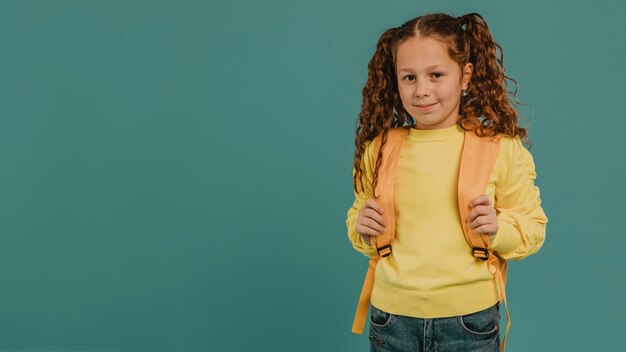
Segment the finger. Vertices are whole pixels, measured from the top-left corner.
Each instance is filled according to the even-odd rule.
[[[470,202],[469,206],[472,208],[477,206],[478,205],[489,205],[491,204],[489,198],[486,194],[483,194],[475,198]]]
[[[473,230],[476,232],[482,234],[487,234],[491,236],[497,233],[497,226],[492,224],[485,224],[483,225],[478,227]]]
[[[498,221],[496,216],[490,212],[489,214],[483,214],[479,216],[478,216],[471,222],[468,223],[469,227],[474,229],[485,225],[494,225],[494,223],[497,227],[497,221]]]
[[[388,222],[384,219],[382,215],[381,215],[373,209],[369,208],[365,208],[364,210],[363,208],[362,214],[364,217],[369,218],[375,221],[381,226],[384,228],[386,228],[388,224]]]
[[[356,226],[356,230],[358,234],[364,235],[377,236],[383,233],[384,229],[375,221],[369,218],[364,217],[358,221]]]
[[[468,223],[472,223],[476,218],[482,215],[487,215],[489,210],[489,206],[478,205],[480,206],[475,206],[470,212],[468,216]]]
[[[474,229],[479,226],[482,225],[483,220],[484,220],[482,216],[479,215],[479,216],[470,221],[468,221],[468,226],[472,229]]]
[[[375,210],[380,214],[382,214],[384,210],[382,206],[376,202],[373,198],[368,198],[365,204],[366,206]]]

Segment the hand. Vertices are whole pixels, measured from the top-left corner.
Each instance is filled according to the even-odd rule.
[[[492,205],[487,195],[483,194],[470,202],[470,212],[467,219],[468,227],[478,233],[485,234],[493,237],[497,234],[498,228],[498,222],[496,209]]]
[[[359,213],[356,224],[356,231],[367,244],[371,246],[369,238],[371,236],[377,236],[383,233],[388,223],[382,218],[383,209],[373,198],[369,198]]]

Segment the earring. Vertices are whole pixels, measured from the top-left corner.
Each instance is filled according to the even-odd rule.
[[[468,90],[462,90],[462,96],[464,97],[468,94]]]

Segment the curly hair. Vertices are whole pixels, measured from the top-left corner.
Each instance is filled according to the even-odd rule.
[[[368,79],[362,91],[363,100],[361,110],[357,118],[358,126],[356,130],[353,184],[356,193],[358,182],[363,190],[363,171],[361,165],[367,143],[382,133],[373,180],[373,190],[376,186],[379,168],[382,163],[382,147],[386,142],[389,129],[406,125],[415,126],[415,119],[404,109],[399,93],[395,67],[396,49],[406,40],[417,36],[434,38],[446,44],[450,58],[454,60],[462,70],[466,63],[471,62],[473,66],[473,72],[469,84],[468,94],[461,97],[458,124],[460,128],[466,131],[475,131],[476,135],[493,137],[501,133],[513,137],[517,136],[528,143],[527,129],[518,127],[518,116],[507,94],[507,78],[515,83],[514,99],[517,104],[517,82],[505,74],[502,48],[495,42],[483,17],[476,12],[457,17],[442,13],[433,13],[413,18],[399,27],[386,30],[378,41],[375,52],[368,65]],[[498,59],[496,56],[496,47],[501,51]],[[477,117],[483,117],[482,121]]]

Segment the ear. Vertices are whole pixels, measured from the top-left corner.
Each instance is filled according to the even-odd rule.
[[[465,66],[463,70],[462,85],[462,89],[464,90],[468,89],[469,83],[470,82],[473,71],[473,64],[469,61]]]

